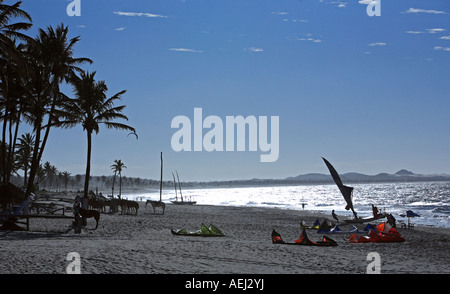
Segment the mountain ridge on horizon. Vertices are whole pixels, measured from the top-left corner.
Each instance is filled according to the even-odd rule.
[[[341,179],[346,182],[380,182],[387,181],[391,182],[398,181],[435,181],[450,180],[450,175],[446,174],[416,174],[406,169],[402,169],[393,174],[385,173],[385,172],[374,175],[369,175],[355,172],[351,172],[340,174]],[[290,181],[306,182],[321,181],[327,181],[331,180],[331,175],[327,174],[319,173],[309,173],[292,177],[288,177],[283,180]]]

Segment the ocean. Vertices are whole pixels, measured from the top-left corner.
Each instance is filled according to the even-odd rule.
[[[353,198],[354,208],[360,218],[372,216],[372,204],[376,206],[383,212],[391,213],[399,221],[408,222],[407,217],[400,216],[410,209],[421,216],[410,219],[412,223],[419,225],[450,228],[450,182],[415,182],[411,183],[385,183],[357,184],[349,185],[354,187]],[[257,207],[274,207],[282,209],[311,210],[330,214],[333,209],[338,216],[352,218],[352,212],[345,210],[345,202],[336,185],[335,184],[322,185],[271,186],[257,187],[204,188],[200,189],[183,189],[184,200],[192,200],[204,205],[246,206]],[[159,200],[159,191],[150,193],[138,193],[123,195],[123,198],[132,199],[137,199],[145,201],[148,199]],[[162,192],[162,200],[167,203],[175,199],[175,189],[167,189]]]

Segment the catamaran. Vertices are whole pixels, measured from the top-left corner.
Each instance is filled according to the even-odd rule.
[[[344,198],[347,204],[345,208],[347,210],[351,209],[353,213],[354,217],[354,219],[346,220],[344,220],[345,222],[350,223],[361,223],[368,222],[381,218],[385,217],[385,215],[384,214],[380,214],[375,217],[365,218],[359,218],[353,207],[352,198],[353,190],[354,188],[343,184],[341,179],[340,179],[339,175],[335,169],[330,163],[329,161],[322,157],[322,158],[327,166],[334,181],[338,187]]]
[[[178,172],[176,171],[177,176],[178,180],[178,184],[179,188],[181,201],[178,200],[177,191],[175,176],[174,175],[172,171],[172,173],[174,181],[176,197],[176,200],[174,201],[170,201],[174,204],[179,205],[192,205],[196,204],[196,201],[184,201],[181,188],[181,184],[179,180]]]

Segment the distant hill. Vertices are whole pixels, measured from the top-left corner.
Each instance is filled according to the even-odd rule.
[[[322,184],[330,184],[334,183],[330,174],[313,173],[309,173],[293,177],[289,177],[282,179],[260,179],[256,178],[244,180],[210,181],[205,182],[199,181],[182,182],[183,188],[193,188],[224,187],[222,188],[234,187],[295,185]],[[450,181],[450,175],[443,174],[439,175],[426,175],[416,174],[407,170],[403,169],[393,174],[384,173],[380,173],[376,175],[369,175],[353,172],[342,174],[340,176],[344,184],[361,183],[376,183],[434,181]],[[159,180],[136,178],[122,176],[122,193],[150,192],[159,191],[160,184]],[[82,191],[84,186],[84,175],[79,174],[70,177],[67,185],[56,178],[52,183],[44,181],[40,182],[40,188],[49,191]],[[113,176],[92,176],[90,182],[90,186],[93,191],[97,190],[105,194],[109,194],[112,192]],[[12,176],[12,182],[18,186],[22,185],[23,179],[19,176]],[[163,189],[173,189],[173,181],[167,180],[163,182]],[[119,188],[118,179],[115,182],[115,193],[118,193]]]
[[[428,175],[416,174],[410,171],[402,169],[394,174],[382,173],[375,175],[367,175],[353,172],[349,173],[341,174],[340,176],[343,182],[350,183],[359,183],[382,182],[405,182],[428,181],[450,181],[450,175],[442,174],[444,175]],[[317,183],[322,182],[332,182],[332,178],[329,174],[311,173],[310,174],[300,175],[293,177],[289,177],[284,180],[289,181],[301,183],[304,182],[312,183],[313,182]]]

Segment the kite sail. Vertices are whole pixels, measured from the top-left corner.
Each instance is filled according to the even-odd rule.
[[[322,158],[327,166],[334,181],[338,187],[342,194],[347,204],[345,208],[347,210],[351,209],[355,217],[356,220],[357,216],[357,215],[353,208],[352,197],[353,187],[345,186],[342,182],[339,176],[339,175],[333,166],[326,159],[322,157]]]

